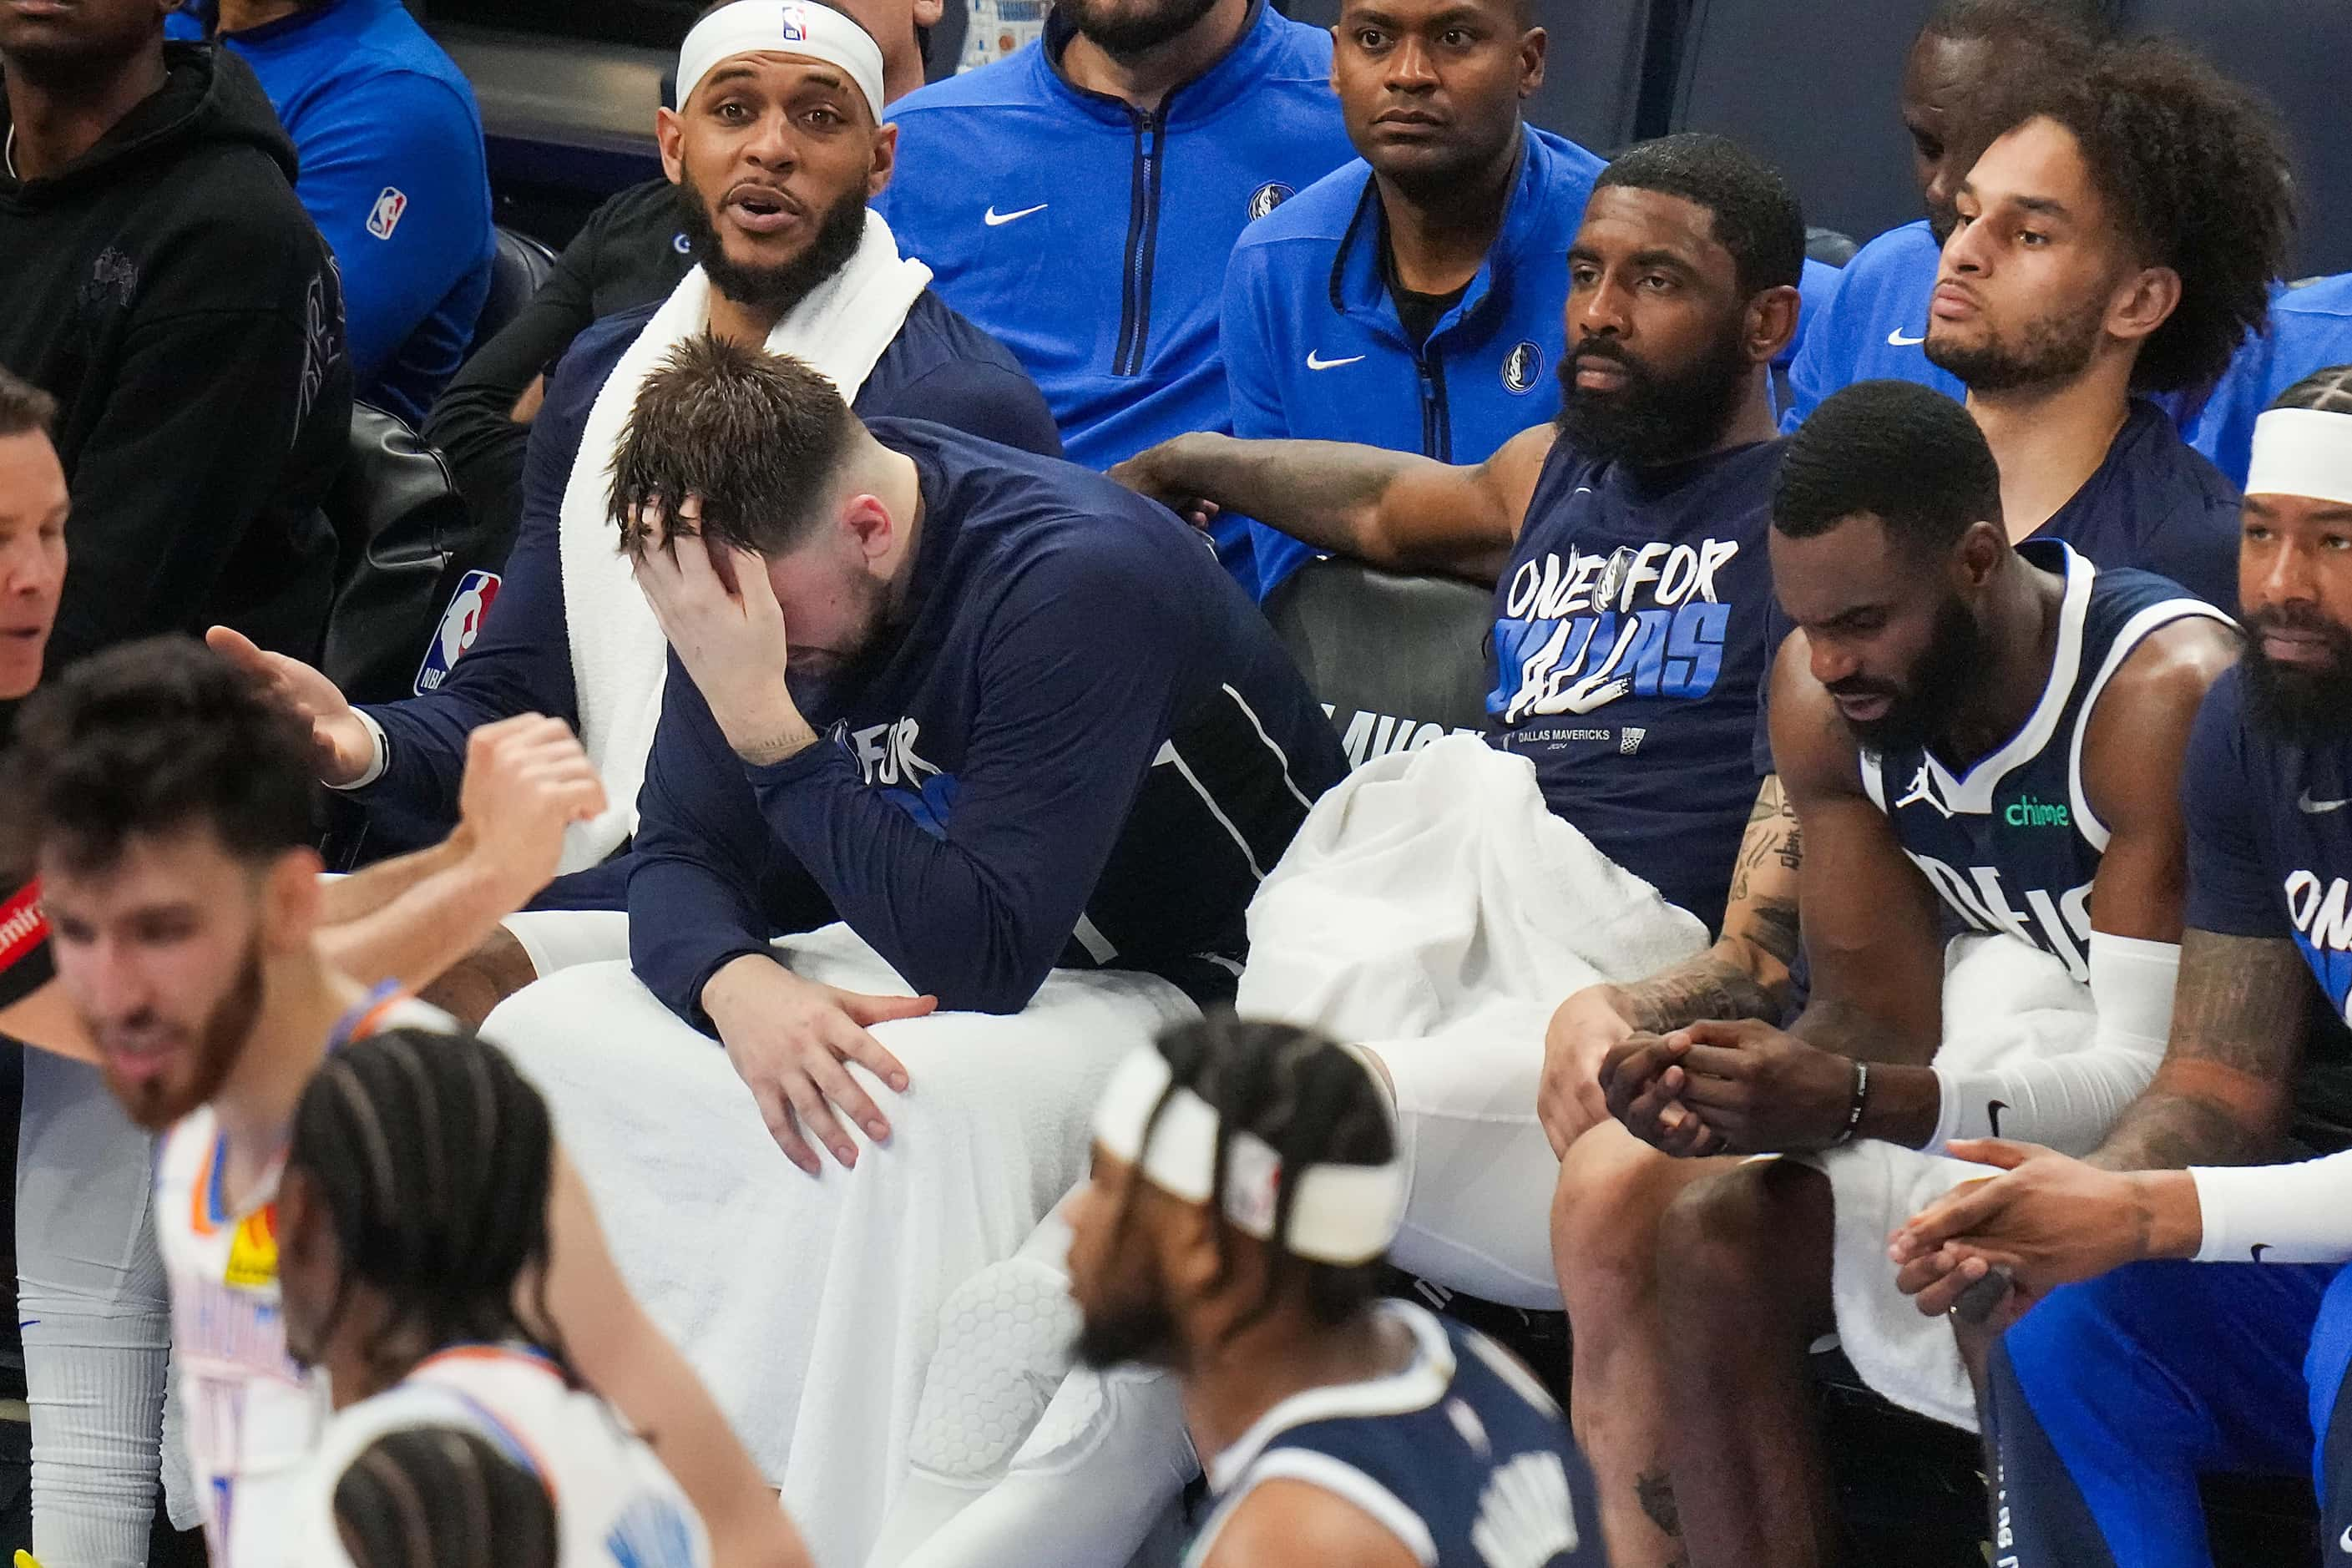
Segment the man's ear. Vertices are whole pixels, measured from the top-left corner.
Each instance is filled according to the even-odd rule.
[[[922,28],[936,27],[942,21],[944,14],[944,0],[914,0],[912,17],[914,26]]]
[[[684,126],[682,118],[678,112],[667,107],[659,107],[656,116],[656,135],[666,178],[675,186],[683,184],[684,178],[682,148]]]
[[[295,952],[308,946],[319,925],[322,906],[320,877],[325,867],[316,852],[306,847],[279,854],[268,871],[263,892],[263,942],[274,957]]]
[[[1748,353],[1751,363],[1771,363],[1795,338],[1803,300],[1799,289],[1785,286],[1764,289],[1750,300],[1747,310]]]
[[[1990,578],[2002,558],[2011,552],[2012,547],[2002,526],[1989,520],[1982,520],[1970,524],[1961,539],[1958,560],[1963,585],[1971,592],[1980,589]]]
[[[867,198],[869,202],[879,196],[891,182],[895,173],[896,153],[898,141],[898,127],[894,123],[886,123],[877,130],[867,181]]]
[[[2111,299],[2105,326],[2109,335],[2127,342],[2142,342],[2163,325],[2176,310],[2182,297],[2182,281],[2179,273],[2169,267],[2143,268],[2125,281]]]
[[[885,558],[898,541],[901,530],[887,506],[877,495],[857,491],[845,500],[841,516],[841,526],[864,561],[870,565]]]

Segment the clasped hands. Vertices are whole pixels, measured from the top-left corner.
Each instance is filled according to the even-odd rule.
[[[1752,1021],[1699,1023],[1666,1035],[1633,1034],[1607,1052],[1599,1070],[1599,1085],[1610,1113],[1642,1141],[1677,1159],[1828,1148],[1843,1137],[1853,1108],[1854,1066],[1850,1058],[1818,1047],[1769,1025]]]

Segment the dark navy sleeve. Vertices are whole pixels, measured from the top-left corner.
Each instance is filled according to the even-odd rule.
[[[2184,490],[2171,514],[2148,542],[2145,569],[2169,578],[2209,603],[2233,613],[2238,604],[2238,568],[2242,526],[2239,498],[2216,471],[2200,477],[2212,482]],[[2190,451],[2189,458],[2200,469],[2209,467],[2202,458]]]
[[[504,566],[501,586],[476,643],[460,658],[445,684],[428,694],[365,710],[383,727],[389,750],[386,772],[375,783],[351,795],[372,817],[383,814],[413,829],[446,828],[455,822],[467,736],[478,726],[524,712],[540,712],[578,724],[560,563],[560,510],[590,409],[619,351],[611,352],[569,355],[551,383],[547,402],[531,430],[526,464],[525,506],[518,537]]]
[[[719,968],[742,953],[765,952],[774,931],[813,928],[831,918],[821,897],[795,866],[778,867],[773,837],[743,768],[682,664],[670,656],[663,708],[638,803],[639,819],[627,888],[632,962],[640,980],[675,1014],[699,1029],[710,1029],[700,1002],[703,987]],[[829,740],[811,750],[847,757]]]
[[[2257,815],[2280,804],[2264,798],[2260,782],[2251,777],[2246,755],[2242,671],[2235,668],[2224,673],[2207,694],[2192,731],[2183,766],[2183,801],[2188,834],[2189,889],[2185,921],[2189,927],[2227,936],[2289,939],[2293,934],[2277,879],[2264,865],[2255,825]]]
[[[1150,576],[1123,569],[1117,552],[1066,552],[1035,563],[1006,593],[980,650],[973,685],[980,696],[944,836],[935,837],[898,805],[866,785],[855,760],[839,746],[819,745],[774,766],[747,770],[771,832],[826,893],[843,919],[911,984],[950,1009],[1009,1015],[1025,1007],[1068,943],[1157,752],[1171,730],[1186,653],[1200,649],[1200,632],[1178,595],[1142,590]],[[1116,606],[1119,635],[1102,635],[1106,606]]]
[[[1003,445],[1057,459],[1065,455],[1060,433],[1039,389],[1026,374],[1015,368],[971,360],[947,359],[902,385],[887,399],[887,406],[860,407],[861,416],[923,419]]]
[[[357,385],[365,389],[377,379],[415,330],[472,267],[488,268],[490,209],[482,139],[471,108],[447,83],[415,71],[388,71],[353,81],[348,89],[322,100],[305,121],[296,192],[337,258],[345,297],[347,338]]]

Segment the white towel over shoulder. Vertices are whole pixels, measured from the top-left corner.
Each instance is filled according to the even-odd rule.
[[[1988,1168],[1871,1141],[1814,1156],[1832,1182],[1835,1217],[1832,1291],[1838,1333],[1846,1354],[1872,1388],[1898,1405],[1959,1427],[1977,1429],[1973,1395],[1948,1321],[1921,1315],[1895,1286],[1895,1269],[1885,1256],[1887,1237],[1895,1227],[1958,1184],[1991,1174]],[[2036,1057],[2060,1055],[2091,1047],[2097,1025],[2089,989],[2071,977],[2060,961],[2009,936],[1963,936],[1948,949],[1943,1010],[1945,1032],[1936,1062],[1963,1072],[1994,1069]]]
[[[635,831],[637,798],[661,708],[667,652],[664,637],[618,549],[618,531],[608,512],[611,467],[641,385],[674,348],[709,326],[711,284],[698,267],[688,275],[625,353],[593,403],[562,503],[560,524],[561,572],[582,742],[604,779],[609,805],[603,816],[568,830],[560,870],[570,873],[602,862]],[[779,321],[764,346],[811,363],[853,401],[932,277],[923,263],[903,258],[884,218],[869,210],[860,247],[848,265],[814,290]]]

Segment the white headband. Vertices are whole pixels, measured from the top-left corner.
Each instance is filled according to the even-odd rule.
[[[2261,414],[2255,425],[2245,494],[2287,495],[2352,505],[2352,415],[2312,409],[2275,409]]]
[[[1214,1109],[1188,1088],[1172,1088],[1172,1070],[1157,1048],[1141,1047],[1115,1070],[1097,1111],[1094,1135],[1102,1147],[1172,1196],[1199,1205],[1209,1203],[1215,1167],[1220,1118]],[[1393,1161],[1380,1166],[1318,1164],[1295,1174],[1285,1249],[1308,1260],[1348,1267],[1370,1262],[1385,1253],[1400,1229],[1407,1194],[1402,1165]],[[1229,1137],[1223,1213],[1237,1228],[1262,1240],[1272,1240],[1284,1173],[1277,1152],[1254,1134],[1237,1131]],[[1149,1152],[1142,1148],[1146,1126],[1151,1129]]]
[[[677,105],[682,112],[705,77],[727,59],[748,53],[784,53],[829,63],[844,70],[862,92],[876,123],[880,124],[884,101],[884,62],[878,44],[857,23],[826,5],[787,0],[735,0],[703,18],[690,32],[680,50]]]

